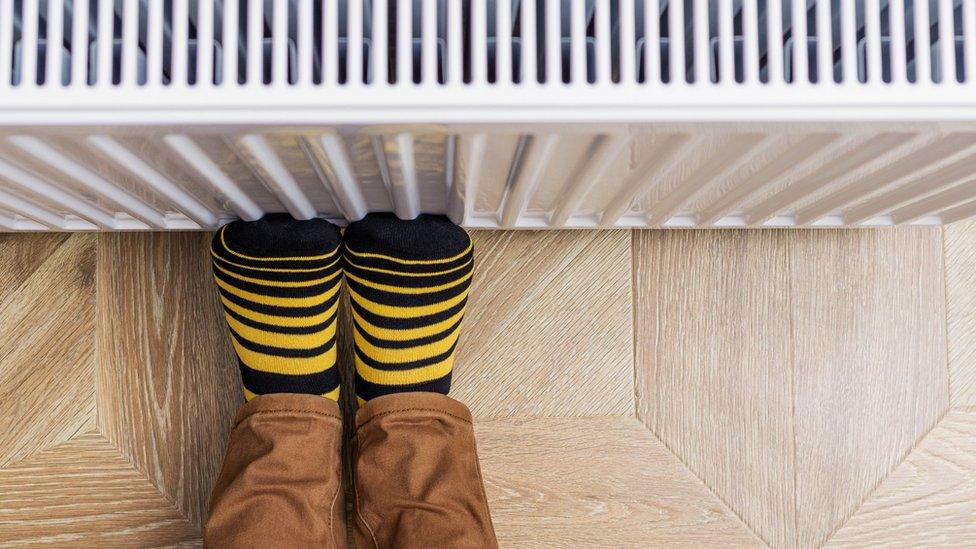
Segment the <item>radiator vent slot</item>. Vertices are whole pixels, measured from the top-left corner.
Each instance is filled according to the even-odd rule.
[[[620,85],[683,82],[701,85],[727,83],[931,83],[972,81],[976,58],[976,15],[972,1],[954,0],[340,0],[0,0],[0,88],[44,86],[374,86],[410,83],[426,85],[557,83]]]

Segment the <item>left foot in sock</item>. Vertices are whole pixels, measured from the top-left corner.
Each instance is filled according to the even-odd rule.
[[[443,216],[423,215],[412,221],[400,220],[392,214],[371,214],[347,227],[344,237],[344,266],[353,316],[356,375],[356,390],[360,403],[383,395],[400,392],[425,391],[447,394],[450,386],[455,351],[473,270],[473,251],[470,239],[466,232]]]
[[[214,237],[212,244],[213,271],[233,343],[238,356],[245,397],[248,401],[258,395],[272,393],[302,393],[319,395],[336,401],[339,395],[339,378],[336,366],[336,324],[341,274],[340,234],[337,227],[321,219],[296,220],[285,214],[271,214],[255,222],[235,221],[221,228]]]

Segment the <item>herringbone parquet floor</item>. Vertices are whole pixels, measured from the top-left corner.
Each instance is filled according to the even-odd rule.
[[[511,232],[477,233],[478,267],[452,394],[474,410],[486,484],[500,541],[506,547],[813,546],[974,546],[976,534],[976,223],[939,229],[839,231]],[[145,547],[199,544],[200,526],[240,394],[233,355],[210,282],[206,233],[0,235],[0,546]]]

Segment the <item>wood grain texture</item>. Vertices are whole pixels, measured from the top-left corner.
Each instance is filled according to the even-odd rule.
[[[66,440],[90,424],[94,406],[94,282],[94,236],[80,234],[67,238],[62,235],[31,236],[21,241],[12,241],[10,236],[0,241],[0,388],[0,468],[25,458],[33,452]]]
[[[938,230],[912,229],[880,231],[832,231],[635,233],[635,307],[638,416],[765,540],[776,547],[820,545],[935,422],[948,403],[941,242]]]
[[[478,418],[521,415],[583,416],[632,414],[633,405],[632,311],[629,233],[624,231],[575,232],[569,231],[533,232],[474,232],[476,267],[456,363],[452,396],[467,404]]]
[[[209,233],[105,234],[99,235],[98,252],[98,413],[101,432],[121,449],[123,455],[145,474],[192,524],[200,526],[206,514],[210,491],[218,472],[234,413],[243,402],[237,365],[214,288],[209,262]]]
[[[501,418],[476,422],[476,433],[482,469],[499,543],[504,547],[647,547],[763,546],[760,541],[706,488],[638,422],[628,418],[517,419]]]
[[[827,547],[972,547],[976,541],[976,412],[952,411],[921,442],[860,508],[857,512],[829,541]]]
[[[941,245],[938,230],[634,232],[596,232],[474,232],[478,267],[461,342],[452,396],[472,406],[493,515],[503,546],[611,546],[816,545],[838,526],[830,545],[972,545],[976,495],[976,313],[976,223],[945,228],[946,306],[943,310]],[[71,546],[144,546],[195,545],[233,414],[241,400],[236,363],[213,287],[204,233],[0,236],[0,411],[0,546],[31,543]],[[349,320],[344,312],[340,346],[347,414],[354,411]],[[946,406],[951,383],[953,411],[898,464]],[[628,417],[634,411],[658,437]],[[946,328],[951,377],[946,373]]]
[[[48,547],[162,547],[194,542],[199,539],[196,529],[181,516],[172,502],[160,495],[156,488],[131,466],[111,443],[98,435],[85,435],[63,444],[40,452],[11,468],[0,470],[0,547],[43,546]]]
[[[869,231],[795,231],[786,233],[789,240],[795,388],[796,484],[799,545],[819,545],[854,510],[864,496],[903,458],[916,441],[934,425],[948,403],[945,339],[941,233],[938,229],[911,228]]]
[[[976,221],[966,221],[944,227],[945,273],[947,300],[946,322],[947,326],[951,402],[952,406],[976,406]]]
[[[793,462],[788,278],[788,259],[783,238],[778,232],[685,231],[637,231],[634,244],[637,416],[764,540],[780,548],[793,544],[794,534]]]
[[[54,252],[70,237],[66,233],[0,233],[0,294],[0,298],[4,298],[13,292],[31,276],[43,263]]]

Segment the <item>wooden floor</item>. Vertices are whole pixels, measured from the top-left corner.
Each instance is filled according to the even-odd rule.
[[[487,489],[500,542],[509,547],[779,546],[976,546],[976,223],[939,229],[836,231],[511,232],[475,233],[478,265],[452,393],[474,411]],[[240,403],[236,366],[210,279],[206,234],[0,235],[0,545],[159,546],[197,543],[233,414]]]

